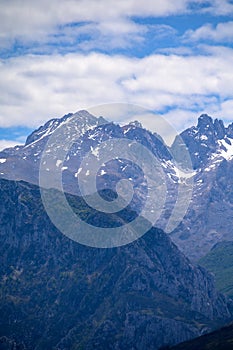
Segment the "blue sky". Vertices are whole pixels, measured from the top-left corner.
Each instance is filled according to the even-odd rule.
[[[233,120],[233,1],[221,0],[143,0],[56,0],[46,1],[14,0],[8,1],[2,0],[0,4],[0,85],[1,89],[0,106],[0,148],[22,143],[27,135],[34,129],[49,119],[104,103],[134,103],[158,113],[171,123],[178,131],[196,123],[197,117],[202,113],[207,113],[228,123]]]

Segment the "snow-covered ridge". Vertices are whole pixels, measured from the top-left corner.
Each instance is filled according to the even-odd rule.
[[[225,138],[227,139],[219,140],[218,139],[219,148],[220,148],[216,154],[226,159],[227,160],[229,160],[233,158],[233,139],[229,138]]]
[[[70,113],[66,115],[59,119],[52,119],[36,130],[30,135],[28,137],[26,141],[25,148],[30,147],[46,138],[53,133],[56,129],[64,127],[66,124],[67,133],[67,137],[69,137],[69,130],[73,135],[74,131],[73,129],[75,126],[75,132],[76,130],[78,135],[82,134],[83,135],[88,129],[96,127],[100,122],[103,122],[103,118],[97,118],[92,115],[86,111],[80,111],[75,113]],[[70,126],[69,124],[72,119],[72,121],[76,120],[78,122]],[[79,126],[82,124],[82,127]]]
[[[233,159],[233,139],[229,138],[225,138],[221,140],[219,140],[217,141],[218,147],[216,151],[217,152],[212,153],[209,160],[207,167],[205,167],[204,171],[208,172],[218,167],[218,166],[224,159],[228,161],[231,161],[229,160]]]

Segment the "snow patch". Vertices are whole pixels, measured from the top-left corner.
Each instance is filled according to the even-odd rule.
[[[216,141],[218,142],[219,148],[216,152],[211,155],[210,159],[212,163],[209,167],[205,169],[205,171],[209,171],[213,168],[217,166],[217,164],[223,160],[224,159],[229,160],[233,159],[233,139],[228,138],[228,142],[227,143],[224,139]]]
[[[201,135],[200,140],[207,140],[208,139],[206,135]]]
[[[228,139],[230,142],[230,144],[225,141],[226,140],[219,140],[218,143],[220,147],[222,146],[227,150],[221,149],[220,151],[220,155],[227,160],[229,160],[233,158],[233,141],[232,139]]]
[[[185,183],[187,179],[189,179],[193,177],[194,175],[195,177],[196,171],[188,171],[182,170],[178,168],[175,166],[174,165],[174,170],[176,174],[176,175],[178,178],[178,183]]]
[[[76,179],[82,170],[82,168],[79,168],[77,172],[75,174]]]
[[[99,148],[101,147],[97,147],[93,148],[91,145],[91,152],[98,160],[99,158]]]
[[[58,167],[63,163],[62,160],[57,160],[56,163],[56,167]]]
[[[221,159],[216,159],[213,163],[204,169],[204,171],[208,172],[216,168],[218,164],[223,160]]]

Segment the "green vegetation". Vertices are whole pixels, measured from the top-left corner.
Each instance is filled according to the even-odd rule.
[[[216,244],[210,252],[206,256],[199,260],[199,264],[214,274],[216,282],[216,286],[219,291],[228,295],[233,298],[233,242],[222,242],[217,244]]]

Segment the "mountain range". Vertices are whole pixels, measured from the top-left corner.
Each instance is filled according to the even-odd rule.
[[[88,172],[77,174],[83,169],[79,168],[84,155],[90,151],[94,159],[98,159],[98,149],[102,142],[107,140],[122,139],[137,141],[151,151],[161,164],[164,172],[167,189],[166,201],[163,212],[155,225],[165,230],[167,222],[176,202],[179,182],[187,183],[187,174],[180,173],[172,155],[182,154],[182,147],[186,147],[191,158],[192,168],[191,176],[193,183],[192,194],[187,212],[185,216],[180,223],[170,234],[171,238],[181,251],[193,261],[197,261],[208,253],[217,242],[232,240],[233,211],[233,171],[233,123],[226,128],[221,120],[214,120],[207,115],[200,116],[197,125],[184,131],[176,138],[171,147],[166,146],[160,136],[145,129],[137,122],[122,126],[108,122],[102,117],[97,118],[86,111],[81,111],[74,114],[69,114],[59,119],[53,119],[28,136],[25,145],[7,149],[0,152],[0,178],[25,181],[39,185],[39,172],[47,172],[53,175],[57,172],[62,172],[63,187],[65,192],[81,195],[77,184],[77,175],[82,175],[85,182]],[[124,159],[116,159],[101,167],[98,177],[98,186],[102,189],[110,188],[115,190],[117,181],[125,178],[131,179],[139,199],[132,204],[135,211],[140,211],[147,194],[140,171]],[[64,160],[59,159],[64,144],[52,145],[54,151],[46,150],[47,154],[51,154],[47,165],[40,168],[40,162],[46,143],[54,132],[61,129],[65,140],[71,138],[71,146]],[[148,173],[152,170],[145,169]]]
[[[222,122],[203,114],[199,119],[197,126],[186,129],[168,148],[160,136],[145,129],[137,121],[123,126],[108,122],[101,116],[97,118],[86,111],[81,111],[74,114],[68,114],[60,119],[52,119],[29,136],[25,145],[3,150],[0,154],[0,189],[2,201],[0,208],[0,255],[1,259],[0,278],[0,349],[46,349],[50,350],[87,349],[155,349],[176,344],[208,332],[232,320],[233,312],[232,301],[216,290],[214,283],[214,276],[195,263],[205,257],[218,242],[232,241],[232,195],[233,123],[226,128]],[[99,217],[83,200],[77,182],[78,174],[84,182],[92,174],[82,168],[82,162],[88,152],[95,158],[100,158],[100,144],[106,141],[112,142],[116,139],[130,140],[129,146],[135,141],[147,148],[160,163],[164,173],[163,177],[167,190],[164,207],[158,220],[144,236],[124,246],[105,249],[85,246],[66,237],[52,223],[43,205],[39,186],[41,175],[48,179],[46,191],[61,191],[56,181],[53,188],[49,180],[59,172],[62,176],[62,182],[67,199],[74,213],[91,224],[102,227],[126,224],[139,215],[148,196],[148,192],[141,169],[123,156],[102,164],[97,177],[97,184],[103,198],[110,203],[116,196],[116,183],[123,179],[130,179],[135,194],[125,211]],[[188,210],[178,226],[171,233],[165,233],[166,223],[174,209],[180,185],[189,188],[192,179],[192,192]],[[184,147],[188,150],[192,163],[192,172],[179,172],[179,164],[173,159],[180,156]],[[62,141],[52,137],[62,129]],[[147,164],[144,169],[148,174],[151,168]]]

